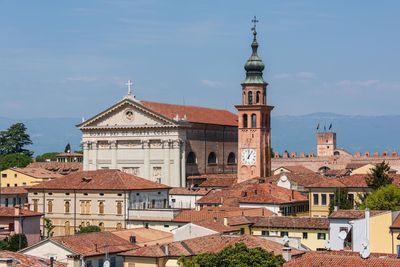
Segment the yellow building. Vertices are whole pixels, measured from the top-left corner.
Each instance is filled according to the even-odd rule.
[[[321,217],[325,218],[329,216],[329,210],[330,204],[334,199],[334,194],[337,188],[341,188],[346,189],[348,193],[348,197],[352,202],[355,208],[361,201],[362,197],[373,190],[367,185],[365,179],[366,175],[362,175],[358,174],[358,175],[347,176],[342,178],[325,178],[318,182],[314,184],[307,186],[307,188],[309,191],[309,205],[310,217]]]
[[[0,187],[31,186],[49,180],[61,177],[62,175],[58,173],[47,170],[43,168],[33,168],[28,167],[24,168],[10,168],[5,170],[1,172]]]
[[[246,217],[251,221],[250,230],[252,235],[265,237],[273,241],[281,242],[283,236],[287,236],[289,239],[289,245],[295,247],[313,250],[320,250],[325,249],[326,242],[329,240],[329,221],[325,218],[307,218],[279,216],[272,217]]]

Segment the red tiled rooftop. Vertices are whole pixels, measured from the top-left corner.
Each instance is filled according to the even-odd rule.
[[[136,228],[116,231],[112,231],[113,234],[126,240],[126,241],[130,241],[130,236],[135,236],[136,240],[136,245],[140,246],[160,244],[168,243],[173,241],[173,237],[172,233],[167,232],[150,228],[140,227],[142,228]]]
[[[26,194],[29,192],[25,189],[27,188],[22,186],[18,186],[16,187],[1,187],[0,189],[0,193],[3,195],[21,195]]]
[[[28,191],[40,189],[49,189],[72,190],[131,190],[168,189],[171,187],[154,182],[117,170],[97,170],[95,171],[82,171],[69,174],[60,178],[44,182],[29,188]]]
[[[194,106],[170,104],[144,101],[141,101],[141,104],[145,107],[166,117],[170,119],[174,119],[178,113],[179,118],[183,118],[186,116],[187,122],[221,125],[232,126],[237,127],[238,123],[237,119],[237,115],[229,111],[225,110]]]
[[[363,259],[358,252],[340,251],[322,251],[320,252],[307,252],[299,257],[295,258],[290,261],[283,264],[283,267],[326,267],[330,266],[353,267],[371,267],[375,266],[384,267],[396,267],[400,266],[400,259],[396,259],[396,254],[383,254],[371,253],[367,259]]]
[[[278,216],[273,216],[271,217],[248,217],[247,219],[252,223],[253,227],[259,227],[280,228],[303,229],[314,229],[329,230],[329,220],[326,218],[318,218],[300,217]]]
[[[226,247],[242,242],[249,248],[254,248],[259,247],[276,255],[281,255],[283,246],[281,244],[254,236],[248,235],[231,235],[215,234],[181,241],[173,242],[168,244],[169,257],[191,256],[203,253],[217,253],[221,251]],[[141,248],[123,253],[120,255],[139,257],[167,257],[165,250],[162,246],[151,246]],[[292,255],[297,256],[305,252],[303,252],[296,249],[292,249]]]
[[[400,212],[399,214],[394,220],[391,226],[390,227],[390,228],[395,229],[400,229]]]
[[[226,225],[222,222],[211,220],[201,220],[203,221],[198,221],[193,224],[195,224],[206,228],[217,232],[222,233],[238,232],[239,230],[240,229],[232,226]]]
[[[50,263],[49,259],[45,259],[21,253],[8,251],[6,250],[1,250],[0,253],[0,258],[5,259],[9,258],[13,260],[12,266],[15,267],[49,267]],[[68,265],[57,261],[55,261],[53,266],[56,267],[65,267]]]
[[[84,168],[82,163],[72,162],[34,162],[29,164],[27,167],[30,168],[43,168],[49,171],[57,172],[64,175],[73,172],[80,171]]]
[[[44,168],[36,168],[26,167],[24,168],[12,168],[12,170],[35,178],[42,179],[54,179],[62,176],[60,174],[56,172],[50,171]]]
[[[266,183],[254,185],[242,191],[239,201],[241,203],[257,203],[280,204],[296,202],[303,202],[308,201],[308,198],[297,191],[288,189],[273,184]]]
[[[320,182],[325,180],[323,176],[317,173],[297,174],[299,173],[281,173],[283,174],[279,174],[264,178],[266,182],[270,181],[276,183],[279,181],[282,176],[287,176],[288,180],[301,186],[308,186],[312,184]]]
[[[315,172],[301,165],[295,165],[293,166],[282,166],[278,168],[275,169],[275,171],[281,168],[287,169],[288,170],[293,173],[298,174],[315,174]]]
[[[97,232],[95,233],[86,233],[67,236],[62,236],[52,237],[51,240],[55,242],[63,245],[71,250],[75,253],[86,257],[104,254],[107,252],[110,253],[118,253],[138,248],[138,246],[116,235],[111,232]]]
[[[28,209],[22,208],[19,210],[19,214],[18,212],[18,208],[16,207],[0,207],[0,217],[27,217],[42,216],[43,214],[41,213],[32,211]]]
[[[333,211],[329,216],[329,218],[334,219],[360,219],[365,218],[365,211],[363,210],[336,210],[338,211]],[[391,211],[377,210],[371,210],[370,213],[370,217],[373,217],[381,214],[390,212]]]

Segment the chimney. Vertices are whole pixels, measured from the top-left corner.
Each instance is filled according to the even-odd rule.
[[[294,200],[294,190],[291,190],[291,200]]]
[[[289,247],[284,246],[282,250],[282,256],[286,262],[290,261],[292,257],[291,248]]]
[[[334,206],[334,211],[338,211],[338,206]]]
[[[135,235],[131,235],[129,239],[130,243],[135,244],[136,242],[136,236]]]
[[[169,256],[169,248],[168,244],[165,244],[164,246],[163,244],[161,248],[162,250],[166,256]]]
[[[228,226],[228,218],[226,217],[224,217],[223,220],[224,225],[227,226]]]

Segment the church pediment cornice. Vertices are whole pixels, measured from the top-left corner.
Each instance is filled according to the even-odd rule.
[[[175,127],[180,126],[178,123],[172,120],[141,105],[139,101],[135,101],[129,98],[125,98],[120,101],[111,107],[76,126],[82,129],[86,129],[93,128],[98,129],[103,128],[105,129],[132,128],[143,127],[141,128],[168,127]],[[165,125],[159,124],[161,125],[146,125],[140,126],[137,125],[133,126],[127,125],[101,126],[97,126],[93,124],[100,121],[124,106],[129,105],[134,108],[141,112],[154,118],[166,124]]]

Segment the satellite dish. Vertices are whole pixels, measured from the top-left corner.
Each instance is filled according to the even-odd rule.
[[[338,239],[345,240],[347,236],[347,232],[345,231],[340,231],[338,237],[340,238]]]
[[[327,250],[331,250],[331,244],[330,240],[327,240],[325,244],[326,251]]]
[[[108,259],[104,261],[103,266],[104,267],[110,267],[110,262]]]
[[[360,252],[360,254],[363,259],[367,259],[370,255],[370,251],[368,250],[362,250],[364,251]]]
[[[282,182],[286,182],[288,179],[286,175],[282,175],[280,178],[280,179]]]
[[[283,238],[283,242],[284,246],[289,246],[289,240],[288,236],[285,235]]]

